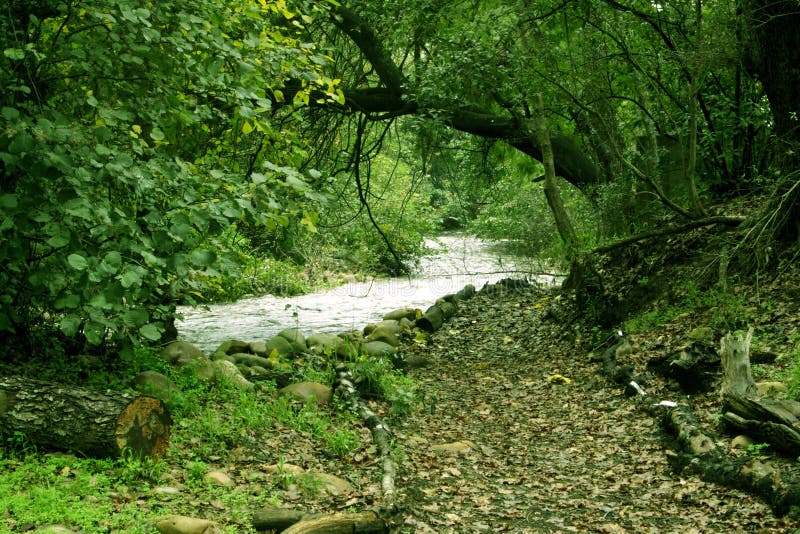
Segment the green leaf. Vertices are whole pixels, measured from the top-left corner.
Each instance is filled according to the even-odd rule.
[[[68,337],[73,337],[78,333],[81,323],[80,317],[73,315],[66,315],[62,320],[60,326],[61,331]]]
[[[191,262],[196,266],[201,267],[207,267],[213,264],[216,259],[216,255],[212,251],[204,249],[198,249],[191,252],[190,257]]]
[[[69,264],[73,269],[81,271],[86,269],[89,265],[87,259],[80,255],[75,253],[68,255],[67,260]]]
[[[0,113],[6,120],[11,121],[17,119],[20,115],[19,111],[15,108],[7,107],[3,107]]]
[[[131,269],[127,269],[123,274],[120,279],[121,283],[124,288],[129,288],[135,285],[137,286],[141,285],[142,280],[141,275],[136,271]]]
[[[126,311],[122,316],[123,323],[130,328],[134,328],[146,323],[149,319],[149,315],[146,310],[140,309]]]
[[[55,301],[54,306],[58,309],[74,309],[78,307],[80,303],[80,299],[79,295],[73,294],[63,296]]]
[[[16,48],[8,48],[4,50],[4,56],[13,60],[20,60],[24,59],[25,55],[24,50]]]
[[[140,334],[145,338],[151,341],[159,341],[164,330],[163,326],[162,326],[157,323],[150,323],[143,326],[139,329]]]
[[[150,131],[150,136],[153,140],[157,141],[161,141],[165,139],[165,135],[163,131],[160,129],[156,127],[155,127]]]
[[[16,195],[10,194],[4,194],[0,196],[0,208],[6,208],[4,209],[12,208],[16,208],[18,204],[18,199]]]
[[[92,345],[98,345],[102,343],[105,338],[106,332],[106,326],[96,321],[89,321],[84,325],[83,332],[88,343]]]

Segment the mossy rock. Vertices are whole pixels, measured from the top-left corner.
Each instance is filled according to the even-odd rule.
[[[369,336],[378,329],[390,332],[396,335],[401,333],[402,328],[398,320],[384,320],[377,323],[373,323],[368,325],[364,328],[364,335]]]
[[[392,356],[397,353],[397,349],[391,345],[382,341],[369,341],[361,345],[360,352],[371,357]]]
[[[395,332],[393,327],[381,325],[374,329],[366,338],[367,342],[373,342],[378,341],[383,342],[396,348],[399,344],[399,340],[397,336],[399,332],[399,323],[397,326],[398,330]]]
[[[277,395],[288,397],[305,402],[312,399],[321,404],[326,404],[330,402],[332,397],[332,389],[326,385],[314,382],[302,382],[291,384],[279,390]]]
[[[267,356],[272,355],[273,351],[277,352],[278,356],[282,356],[286,357],[294,354],[294,348],[289,340],[281,336],[276,336],[265,343],[266,352]]]
[[[344,341],[341,337],[333,334],[317,333],[307,338],[306,341],[308,347],[310,351],[316,354],[335,354]]]
[[[167,377],[160,373],[153,371],[144,371],[135,377],[133,381],[133,388],[140,393],[158,398],[165,401],[171,400],[177,397],[181,394],[181,390],[170,381]]]
[[[196,360],[203,360],[207,359],[203,352],[198,348],[190,343],[183,341],[173,341],[165,346],[160,353],[161,358],[170,364],[178,367],[182,367]]]
[[[237,353],[250,352],[249,343],[239,340],[231,339],[223,342],[214,352],[216,354],[220,352],[228,355]]]
[[[395,310],[390,312],[383,316],[383,320],[395,320],[399,321],[400,319],[405,318],[411,321],[416,321],[419,311],[414,308],[406,307],[404,308]]]
[[[291,328],[285,329],[278,333],[278,336],[287,340],[292,345],[292,354],[299,354],[307,351],[308,349],[305,337],[298,328]]]

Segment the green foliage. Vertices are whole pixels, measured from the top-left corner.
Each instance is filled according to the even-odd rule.
[[[640,313],[626,321],[624,329],[628,332],[633,333],[656,328],[672,320],[680,314],[690,312],[704,315],[704,323],[717,330],[724,331],[731,331],[744,326],[748,321],[752,312],[746,309],[744,296],[731,291],[723,291],[715,287],[703,290],[698,287],[696,283],[688,281],[685,293],[668,303],[661,301],[653,308]]]
[[[290,131],[277,132],[266,118],[286,76],[306,78],[308,86],[295,97],[297,106],[307,103],[310,88],[320,87],[328,98],[339,98],[333,83],[320,73],[324,59],[313,45],[299,41],[297,30],[312,19],[277,1],[231,3],[218,1],[161,2],[156,10],[141,0],[85,1],[78,10],[63,4],[16,20],[14,12],[0,12],[0,26],[11,29],[1,36],[0,80],[7,89],[0,102],[0,257],[5,267],[0,275],[0,329],[24,337],[37,323],[57,327],[68,338],[79,336],[93,346],[109,340],[158,341],[177,301],[195,302],[222,273],[235,271],[234,261],[218,237],[233,221],[244,220],[270,228],[289,223],[290,218],[308,216],[325,200],[308,184],[317,171],[299,172],[293,168],[303,160],[304,149]]]

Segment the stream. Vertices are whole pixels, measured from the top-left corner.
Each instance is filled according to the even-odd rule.
[[[289,297],[263,296],[243,299],[232,303],[192,308],[184,306],[177,311],[184,317],[176,322],[180,339],[190,342],[210,354],[225,340],[264,341],[286,328],[297,327],[307,336],[313,333],[336,333],[363,328],[367,324],[380,320],[385,313],[406,306],[425,310],[439,297],[458,291],[468,284],[473,284],[478,290],[486,284],[510,277],[520,278],[525,276],[545,284],[554,284],[554,277],[547,275],[530,276],[533,270],[530,259],[500,253],[498,243],[462,235],[442,235],[426,240],[426,245],[433,251],[421,259],[418,271],[413,276],[353,282],[331,289],[305,295]]]

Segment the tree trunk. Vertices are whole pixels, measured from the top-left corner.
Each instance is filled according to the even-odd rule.
[[[754,331],[751,327],[746,338],[729,334],[721,340],[721,357],[724,375],[721,390],[723,405],[723,417],[727,425],[756,439],[774,445],[776,449],[794,456],[800,453],[800,403],[789,400],[780,400],[760,399],[751,373],[749,355],[749,345]]]
[[[723,370],[723,382],[721,388],[721,394],[723,399],[727,396],[733,395],[745,397],[753,397],[758,393],[752,376],[749,355],[749,348],[754,329],[750,328],[746,338],[742,339],[741,335],[735,336],[729,333],[721,340],[721,363]]]
[[[284,530],[282,534],[355,534],[388,532],[387,526],[375,512],[361,512],[359,513],[343,513],[311,519],[304,519]]]
[[[542,151],[542,160],[545,170],[545,196],[553,214],[560,237],[566,248],[566,256],[569,261],[573,258],[577,244],[577,236],[565,209],[557,182],[553,152],[544,116],[544,107],[541,94],[536,94],[536,113],[535,117],[536,135]]]
[[[139,455],[158,457],[163,456],[168,447],[171,419],[162,401],[152,397],[139,397],[118,393],[102,393],[87,389],[18,377],[0,377],[0,433],[10,434],[20,432],[35,445],[46,449],[69,450],[92,457],[118,457],[125,448]]]

